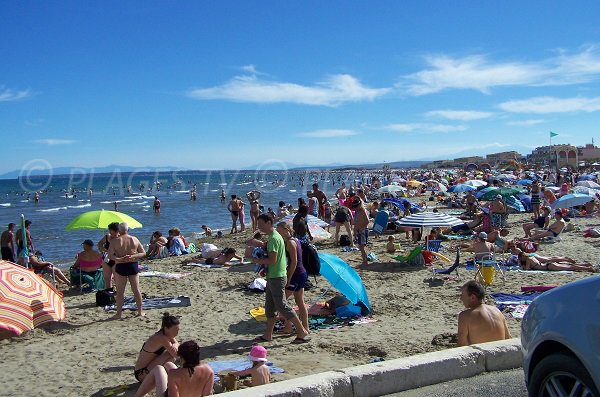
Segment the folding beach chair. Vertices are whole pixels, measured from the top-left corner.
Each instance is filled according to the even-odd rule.
[[[394,258],[401,263],[411,265],[424,265],[424,262],[422,254],[423,248],[422,246],[418,246],[412,250],[407,256],[403,256],[399,255]]]
[[[453,273],[451,272],[456,272],[456,276],[460,279],[460,276],[458,272],[458,268],[460,267],[460,248],[457,248],[456,254],[456,258],[454,264],[448,268],[443,268],[443,264],[441,269],[436,269],[434,265],[432,265],[432,272],[433,274],[431,278],[432,282],[436,277],[438,275],[449,275]]]
[[[442,240],[428,240],[423,248],[429,251],[434,252],[439,252],[442,247],[441,242],[442,244]]]

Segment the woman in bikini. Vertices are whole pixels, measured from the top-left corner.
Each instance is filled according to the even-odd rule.
[[[158,385],[156,373],[164,370],[168,370],[177,368],[174,363],[179,345],[176,339],[180,329],[180,319],[167,313],[163,313],[161,329],[146,340],[143,345],[138,355],[134,368],[134,376],[137,381],[141,383],[135,396],[143,396],[156,387],[163,387],[162,385]],[[163,388],[166,390],[166,381]]]
[[[563,263],[550,262],[542,263],[536,256],[532,256],[521,251],[518,255],[519,261],[523,270],[531,270],[554,271],[577,271],[598,272],[598,268],[591,264],[585,263],[581,264]]]
[[[253,233],[256,233],[257,227],[257,219],[260,213],[260,206],[259,201],[261,193],[257,191],[252,191],[247,193],[247,197],[249,201],[250,205],[250,213],[252,228]]]
[[[102,268],[103,262],[104,264],[102,255],[98,252],[93,250],[93,244],[92,240],[86,240],[82,243],[83,247],[83,251],[78,254],[74,264],[72,267],[73,270],[79,270],[81,276],[88,276],[94,278],[97,270]]]
[[[97,246],[100,252],[105,259],[102,265],[105,287],[107,289],[112,289],[112,284],[115,261],[108,259],[108,251],[111,241],[119,236],[118,226],[118,222],[114,222],[108,225],[108,233],[98,242]]]

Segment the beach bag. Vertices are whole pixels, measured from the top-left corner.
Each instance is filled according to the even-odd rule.
[[[434,258],[434,256],[432,252],[427,250],[423,250],[422,253],[422,257],[424,261],[425,264],[428,265],[432,263]]]
[[[111,305],[115,303],[115,293],[113,289],[104,289],[106,290],[101,290],[96,292],[96,306],[103,307]]]
[[[350,246],[352,242],[351,241],[348,235],[341,235],[339,241],[339,245],[342,246]]]
[[[301,243],[302,253],[302,261],[303,265],[307,272],[307,274],[315,276],[320,275],[320,261],[316,247],[314,245],[305,243]]]
[[[265,279],[261,278],[256,278],[248,285],[248,289],[254,292],[264,292],[266,288],[267,282]]]

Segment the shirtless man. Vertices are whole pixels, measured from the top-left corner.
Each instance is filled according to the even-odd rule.
[[[475,255],[475,260],[480,260],[492,255],[495,251],[495,247],[494,244],[487,241],[488,235],[484,232],[480,232],[475,239],[475,241],[469,245],[470,244],[464,244],[459,247],[464,251],[473,252]]]
[[[467,210],[467,214],[472,216],[475,212],[475,205],[477,200],[476,199],[471,190],[467,194],[466,198]]]
[[[504,227],[505,227],[503,219],[507,213],[507,210],[501,195],[497,195],[494,201],[490,205],[491,214],[492,222],[492,228],[498,229]]]
[[[320,217],[323,217],[324,213],[324,204],[327,200],[325,193],[319,190],[319,186],[316,182],[312,185],[313,191],[313,196],[317,198],[319,206],[319,210],[318,213]]]
[[[20,264],[27,267],[26,260],[29,258],[22,258],[21,254],[25,247],[22,240],[23,232],[21,228],[16,232],[15,240],[17,247],[17,256]],[[30,227],[33,222],[29,220],[25,220],[25,224],[26,240],[28,253],[36,252],[34,247],[30,231]]]
[[[355,212],[354,216],[355,236],[361,253],[362,261],[362,265],[364,266],[368,265],[366,249],[366,246],[368,242],[368,230],[369,218],[367,210],[359,197],[355,197],[355,198],[351,205],[352,208]]]
[[[563,231],[566,226],[566,222],[563,218],[562,211],[559,209],[557,209],[554,214],[555,221],[548,226],[547,230],[543,230],[539,232],[532,235],[529,239],[533,241],[539,240],[546,237],[556,237]]]
[[[472,279],[465,284],[461,290],[461,300],[466,309],[459,314],[458,319],[458,346],[464,346],[475,344],[507,339],[511,338],[504,315],[494,306],[483,303],[485,292],[483,286]]]
[[[173,369],[168,372],[168,381],[167,390],[164,396],[175,397],[198,397],[211,395],[213,391],[214,377],[213,371],[209,365],[200,361],[200,348],[196,342],[192,340],[181,343],[178,349],[178,354],[182,361],[182,368]]]
[[[142,304],[142,298],[139,286],[138,264],[137,260],[145,257],[146,253],[142,245],[137,238],[128,234],[128,225],[125,223],[119,223],[119,237],[115,238],[111,241],[108,253],[109,259],[114,260],[115,264],[116,302],[116,313],[111,319],[121,319],[124,298],[124,294],[127,283],[129,280],[133,292],[137,308],[137,314],[143,317]]]
[[[339,200],[346,200],[347,196],[346,186],[345,182],[342,182],[342,184],[340,188],[336,191],[336,196],[338,199]]]
[[[2,260],[7,260],[14,263],[15,261],[15,254],[14,233],[14,229],[16,225],[13,223],[9,223],[7,230],[2,233],[0,237],[1,253]]]
[[[231,195],[231,200],[228,206],[228,210],[230,211],[232,221],[232,225],[231,229],[230,234],[233,234],[238,232],[237,227],[237,223],[239,216],[240,211],[240,207],[239,200],[236,195]]]

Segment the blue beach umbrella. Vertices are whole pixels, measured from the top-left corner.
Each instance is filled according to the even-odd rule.
[[[476,188],[470,185],[462,184],[457,184],[448,188],[448,192],[455,193],[461,193],[476,190]]]
[[[569,208],[577,206],[584,205],[590,201],[594,200],[594,197],[584,194],[575,193],[573,194],[568,194],[559,198],[550,205],[553,210],[559,208]]]
[[[532,180],[528,179],[524,179],[520,180],[516,183],[519,185],[525,186],[526,185],[530,185],[534,182]]]
[[[408,202],[411,206],[411,212],[420,209],[420,207],[419,206],[411,202],[405,198],[384,198],[381,202],[388,203],[389,203],[398,207],[403,210],[406,202]]]
[[[365,287],[358,273],[349,265],[336,255],[325,253],[319,253],[320,263],[320,273],[330,282],[332,286],[346,297],[352,304],[356,304],[360,303],[367,308],[370,314],[371,308]]]
[[[506,196],[505,199],[506,205],[520,212],[525,212],[525,209],[523,203],[518,199],[514,196],[513,195],[509,196]]]

